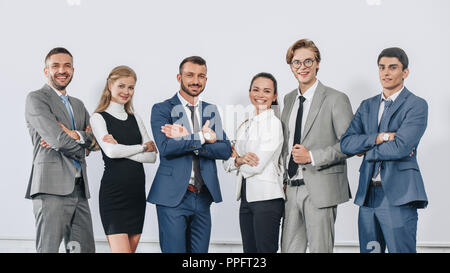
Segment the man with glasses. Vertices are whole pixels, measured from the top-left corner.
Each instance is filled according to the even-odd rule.
[[[427,124],[428,107],[426,101],[410,92],[403,84],[409,73],[407,55],[402,49],[393,47],[383,50],[378,57],[379,78],[383,89],[382,93],[363,101],[357,111],[348,129],[342,137],[341,142],[341,150],[346,154],[364,156],[360,170],[359,186],[354,203],[360,206],[358,224],[360,247],[360,252],[384,252],[387,246],[390,253],[399,252],[416,252],[416,237],[418,216],[417,209],[426,207],[428,203],[426,193],[416,157],[418,144],[425,131]]]
[[[286,60],[299,84],[298,88],[287,94],[284,99],[284,107],[281,118],[284,132],[284,142],[282,154],[285,169],[284,176],[287,200],[285,206],[285,215],[283,223],[281,246],[281,252],[298,252],[305,253],[308,246],[310,252],[332,252],[334,244],[334,227],[338,205],[349,200],[350,196],[346,167],[346,155],[340,151],[340,139],[353,118],[352,108],[348,98],[345,94],[323,85],[316,77],[321,59],[319,50],[313,42],[304,38],[294,43],[288,50]]]

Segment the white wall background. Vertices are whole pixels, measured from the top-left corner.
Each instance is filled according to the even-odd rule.
[[[40,88],[45,83],[43,59],[51,48],[63,45],[74,54],[75,76],[68,88],[70,94],[83,100],[89,112],[94,110],[108,74],[114,66],[125,64],[131,66],[138,74],[134,104],[150,131],[150,110],[153,104],[172,96],[178,88],[176,76],[179,63],[185,56],[202,55],[208,63],[208,82],[203,98],[225,109],[227,105],[248,103],[247,91],[251,77],[261,71],[272,72],[278,80],[281,97],[298,85],[284,60],[287,48],[298,39],[307,37],[315,41],[323,54],[319,78],[325,84],[348,93],[355,112],[362,100],[380,92],[376,62],[379,53],[384,47],[401,46],[409,55],[411,72],[405,86],[429,102],[429,124],[418,151],[418,157],[430,203],[427,209],[419,211],[418,244],[450,245],[449,184],[448,170],[450,149],[448,143],[450,131],[448,105],[450,94],[446,81],[450,74],[450,37],[448,29],[450,25],[450,0],[355,0],[279,1],[195,0],[188,1],[86,0],[0,0],[0,87],[3,105],[0,109],[2,156],[0,160],[0,238],[34,238],[35,229],[31,201],[24,199],[32,162],[32,148],[24,118],[24,104],[27,93]],[[213,219],[212,242],[239,242],[238,204],[234,197],[234,177],[223,172],[220,164],[219,171],[224,202],[212,206]],[[96,238],[104,238],[98,207],[98,189],[104,166],[99,152],[88,157],[88,172],[92,197],[90,201]],[[339,207],[336,228],[336,243],[357,243],[357,206],[351,201]],[[142,239],[153,241],[158,239],[157,220],[154,205],[148,204]],[[348,160],[352,194],[356,194],[360,157]],[[157,165],[145,165],[148,191],[151,185]]]

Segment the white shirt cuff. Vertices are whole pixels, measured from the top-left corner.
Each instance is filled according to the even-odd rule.
[[[203,145],[206,141],[203,135],[203,132],[200,131],[198,134],[201,142],[201,145]]]
[[[78,131],[74,131],[79,135],[80,139],[75,141],[78,143],[79,144],[85,144],[85,142],[83,137]]]
[[[315,166],[314,159],[311,151],[309,151],[310,156],[311,160],[311,165],[314,166]]]

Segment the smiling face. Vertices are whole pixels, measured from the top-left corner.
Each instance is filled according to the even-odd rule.
[[[290,65],[291,70],[299,83],[301,92],[308,89],[309,87],[313,85],[316,79],[317,71],[319,67],[319,63],[316,59],[315,52],[311,49],[302,47],[296,50],[295,51],[291,61],[291,63],[297,61],[302,63],[299,68],[295,68],[293,64]],[[308,64],[308,62],[312,61],[312,65],[308,68],[305,64],[306,59]]]
[[[270,79],[262,77],[257,77],[253,82],[249,94],[250,99],[251,103],[255,106],[257,114],[271,108],[272,102],[276,101],[277,95],[275,93],[274,82]]]
[[[207,79],[206,73],[206,66],[197,64],[192,62],[186,62],[183,66],[180,74],[177,75],[177,79],[180,84],[181,89],[180,94],[188,101],[190,101],[197,97],[202,93],[205,88]]]
[[[403,82],[407,77],[409,73],[409,69],[403,69],[403,66],[399,59],[395,57],[382,57],[379,61],[378,65],[379,71],[379,76],[381,84],[384,90],[388,94],[392,94],[399,90],[403,86]]]
[[[44,73],[48,80],[49,85],[50,85],[56,89],[61,91],[65,91],[65,88],[68,86],[72,79],[74,71],[72,58],[70,55],[63,53],[58,53],[60,54],[55,54],[49,57],[47,61],[44,69]]]
[[[108,85],[111,92],[111,101],[121,104],[125,104],[132,99],[132,98],[134,94],[134,90],[136,81],[133,77],[122,77],[111,83],[108,84]]]

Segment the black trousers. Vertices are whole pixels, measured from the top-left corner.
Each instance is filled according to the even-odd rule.
[[[239,215],[242,240],[244,253],[277,253],[278,248],[280,225],[284,210],[284,200],[281,198],[270,200],[251,202],[247,202],[246,197],[246,181],[243,179],[241,194],[240,216]]]

